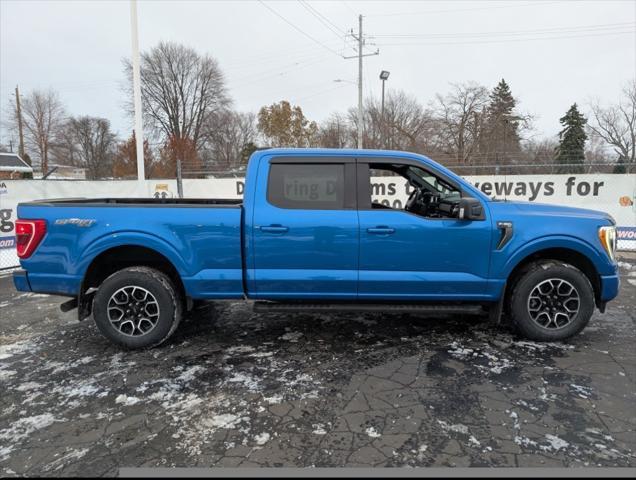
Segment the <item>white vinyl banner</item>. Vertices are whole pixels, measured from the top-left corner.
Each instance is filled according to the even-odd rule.
[[[615,217],[618,227],[618,250],[636,250],[636,175],[630,174],[576,175],[547,175],[469,176],[465,178],[486,194],[494,198],[566,205],[604,211]],[[43,199],[79,198],[138,197],[172,198],[177,196],[177,184],[175,180],[117,181],[39,180],[0,180],[0,269],[19,265],[15,250],[15,234],[14,230],[17,203]],[[186,198],[241,198],[243,194],[244,178],[227,179],[183,179],[183,190]],[[373,199],[396,208],[402,208],[412,188],[401,177],[373,177],[372,190]]]

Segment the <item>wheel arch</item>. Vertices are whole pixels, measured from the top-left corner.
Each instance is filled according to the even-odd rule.
[[[167,275],[173,283],[182,299],[186,299],[186,291],[179,271],[171,259],[161,252],[153,248],[137,244],[120,244],[103,250],[92,258],[85,270],[78,295],[78,316],[81,321],[90,315],[92,306],[91,298],[93,293],[91,289],[98,288],[104,280],[117,271],[134,266],[143,266],[155,269]]]
[[[510,296],[517,282],[531,264],[542,261],[553,260],[569,264],[577,268],[586,276],[593,288],[596,305],[600,305],[601,292],[602,288],[600,275],[594,263],[587,255],[576,249],[565,247],[548,247],[535,250],[519,259],[516,263],[510,270],[507,277],[505,295],[505,305],[509,304]]]

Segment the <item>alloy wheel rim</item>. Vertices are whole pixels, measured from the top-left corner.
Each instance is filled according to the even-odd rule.
[[[116,291],[110,298],[107,307],[108,318],[111,324],[118,332],[124,335],[132,337],[138,337],[146,335],[152,331],[156,326],[158,322],[160,313],[158,302],[152,293],[142,287],[136,286],[126,286]]]
[[[534,323],[543,328],[552,330],[561,329],[570,324],[576,316],[580,307],[580,297],[578,292],[574,286],[569,282],[565,280],[557,278],[551,278],[541,282],[534,287],[529,296],[527,304],[527,309],[530,317]]]

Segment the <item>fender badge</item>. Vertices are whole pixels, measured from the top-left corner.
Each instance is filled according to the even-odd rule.
[[[97,220],[91,219],[67,218],[69,219],[58,219],[54,221],[55,225],[74,225],[80,227],[89,227],[93,225]]]

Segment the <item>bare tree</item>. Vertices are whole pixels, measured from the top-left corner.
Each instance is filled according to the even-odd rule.
[[[489,93],[487,88],[474,82],[470,82],[462,84],[451,84],[452,89],[447,95],[436,95],[437,107],[436,112],[443,128],[441,135],[445,149],[455,154],[455,162],[463,164],[471,164],[471,157],[478,152],[482,124],[483,112],[489,102]]]
[[[23,96],[21,102],[22,118],[24,130],[25,142],[27,149],[35,153],[36,164],[41,166],[42,173],[48,172],[49,156],[54,137],[58,129],[62,124],[65,118],[64,108],[56,91],[50,90],[35,90]],[[17,130],[17,112],[14,105],[10,128]]]
[[[604,140],[614,151],[622,161],[633,165],[636,161],[636,78],[623,87],[623,98],[615,105],[603,106],[596,100],[591,106],[591,115],[589,126],[593,132]]]
[[[351,129],[349,123],[343,115],[338,112],[333,114],[324,122],[319,126],[318,139],[318,143],[321,147],[330,148],[344,148],[352,145],[351,140],[355,134]]]
[[[435,139],[437,129],[432,112],[425,110],[416,98],[401,91],[393,91],[386,95],[383,115],[381,103],[376,99],[370,98],[366,100],[363,115],[363,140],[366,148],[384,148],[396,150],[407,150],[416,152],[425,153],[434,149]],[[352,131],[357,130],[357,110],[349,109],[349,119],[353,127]]]
[[[218,114],[209,116],[205,126],[205,135],[203,143],[204,157],[208,157],[206,162],[215,168],[230,170],[238,168],[243,163],[243,150],[246,146],[255,142],[257,136],[256,117],[254,113],[243,113],[226,110]]]
[[[78,147],[73,130],[69,126],[69,121],[66,121],[56,129],[50,148],[50,157],[57,165],[65,165],[83,167],[78,151]]]
[[[204,125],[208,116],[223,110],[230,104],[226,91],[224,77],[216,60],[209,55],[201,55],[191,48],[172,42],[160,42],[157,46],[141,54],[141,87],[143,111],[146,124],[165,141],[169,139],[190,139],[198,148],[201,138]],[[129,60],[124,60],[124,68],[129,79],[128,88],[129,98],[132,98],[132,68]]]
[[[113,155],[116,144],[116,138],[110,129],[110,123],[107,119],[87,116],[83,116],[69,119],[67,126],[77,147],[78,164],[87,168],[87,179],[97,179],[109,175],[112,170]]]

